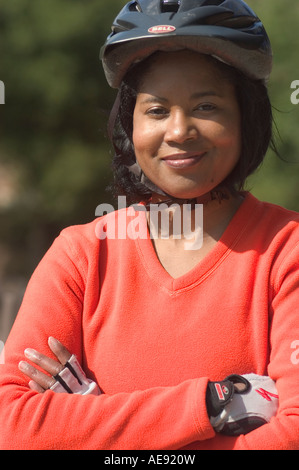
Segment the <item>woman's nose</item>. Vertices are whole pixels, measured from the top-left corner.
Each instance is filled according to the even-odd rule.
[[[193,120],[190,116],[186,115],[183,110],[178,110],[173,112],[167,120],[167,127],[164,138],[166,142],[170,143],[172,142],[179,143],[183,143],[188,140],[195,140],[198,136],[198,130]]]

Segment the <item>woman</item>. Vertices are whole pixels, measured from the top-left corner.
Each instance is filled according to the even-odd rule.
[[[298,270],[299,214],[257,200],[249,193],[242,191],[245,180],[260,164],[271,142],[272,114],[265,84],[271,70],[271,48],[264,28],[253,12],[240,0],[211,1],[189,0],[130,1],[116,19],[102,52],[102,58],[109,85],[121,88],[110,121],[114,149],[115,187],[119,194],[126,195],[128,203],[141,203],[137,207],[119,210],[84,226],[65,229],[47,253],[31,279],[18,317],[6,345],[6,363],[1,370],[1,447],[45,449],[299,449],[299,397],[296,361],[292,361],[293,348],[299,335],[298,310],[299,275]],[[198,207],[203,207],[202,245],[187,250],[184,230],[177,237],[171,216],[168,236],[164,237],[159,225],[156,237],[151,237],[152,208],[162,204],[179,207],[182,228],[187,213],[194,229]],[[98,236],[109,232],[111,223],[118,234],[126,223],[126,237]]]

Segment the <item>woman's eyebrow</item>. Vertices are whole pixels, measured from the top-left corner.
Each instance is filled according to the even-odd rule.
[[[190,100],[200,99],[204,97],[211,96],[223,97],[221,96],[223,95],[219,92],[214,91],[216,90],[206,90],[208,91],[197,92],[192,94],[190,98]],[[158,96],[152,95],[147,97],[146,97],[140,102],[143,104],[149,104],[157,102],[167,103],[169,99]]]
[[[168,102],[169,101],[165,98],[157,96],[152,95],[145,98],[140,102],[143,104],[149,104],[157,102],[157,101],[165,103],[166,102]]]
[[[206,90],[208,91],[197,92],[191,95],[191,100],[192,100],[205,97],[208,96],[215,96],[220,97],[223,95],[219,92],[214,91],[216,90]]]

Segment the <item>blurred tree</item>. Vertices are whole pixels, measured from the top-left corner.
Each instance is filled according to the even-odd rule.
[[[255,10],[262,20],[270,37],[273,50],[273,70],[269,85],[269,91],[274,111],[274,115],[277,127],[277,143],[281,158],[280,160],[273,152],[269,151],[265,160],[259,171],[249,179],[248,186],[257,197],[283,206],[294,210],[299,211],[299,137],[298,129],[299,121],[299,105],[291,104],[291,95],[294,90],[290,89],[292,81],[299,80],[299,38],[297,32],[299,21],[299,3],[291,0],[248,0],[248,4]]]
[[[110,30],[111,21],[124,2],[119,0],[100,1],[88,0],[20,0],[16,2],[2,2],[0,9],[1,79],[5,84],[6,105],[1,107],[1,122],[0,165],[14,171],[17,190],[16,197],[1,209],[0,234],[1,243],[9,246],[12,255],[5,274],[26,273],[31,272],[47,247],[63,227],[75,223],[83,223],[92,219],[97,205],[111,196],[104,191],[111,178],[109,148],[106,132],[107,118],[115,93],[107,86],[99,59],[100,48]]]

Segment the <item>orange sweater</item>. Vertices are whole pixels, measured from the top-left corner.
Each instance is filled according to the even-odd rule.
[[[58,237],[36,270],[28,286],[21,309],[5,347],[6,363],[0,367],[0,449],[293,449],[299,449],[299,367],[297,354],[299,338],[299,214],[259,201],[248,195],[221,239],[207,257],[188,273],[177,279],[172,279],[159,263],[150,239],[99,240],[96,235],[106,220],[106,216],[89,224],[68,228]],[[279,413],[270,423],[244,436],[226,437],[215,433],[209,422],[205,405],[207,380],[219,380],[233,373],[252,373],[272,376],[276,383],[280,399]],[[47,339],[50,335],[58,338],[69,350],[77,355],[88,377],[96,381],[104,392],[101,396],[57,394],[49,391],[41,395],[29,390],[26,380],[17,369],[26,347],[32,347],[48,355]]]

